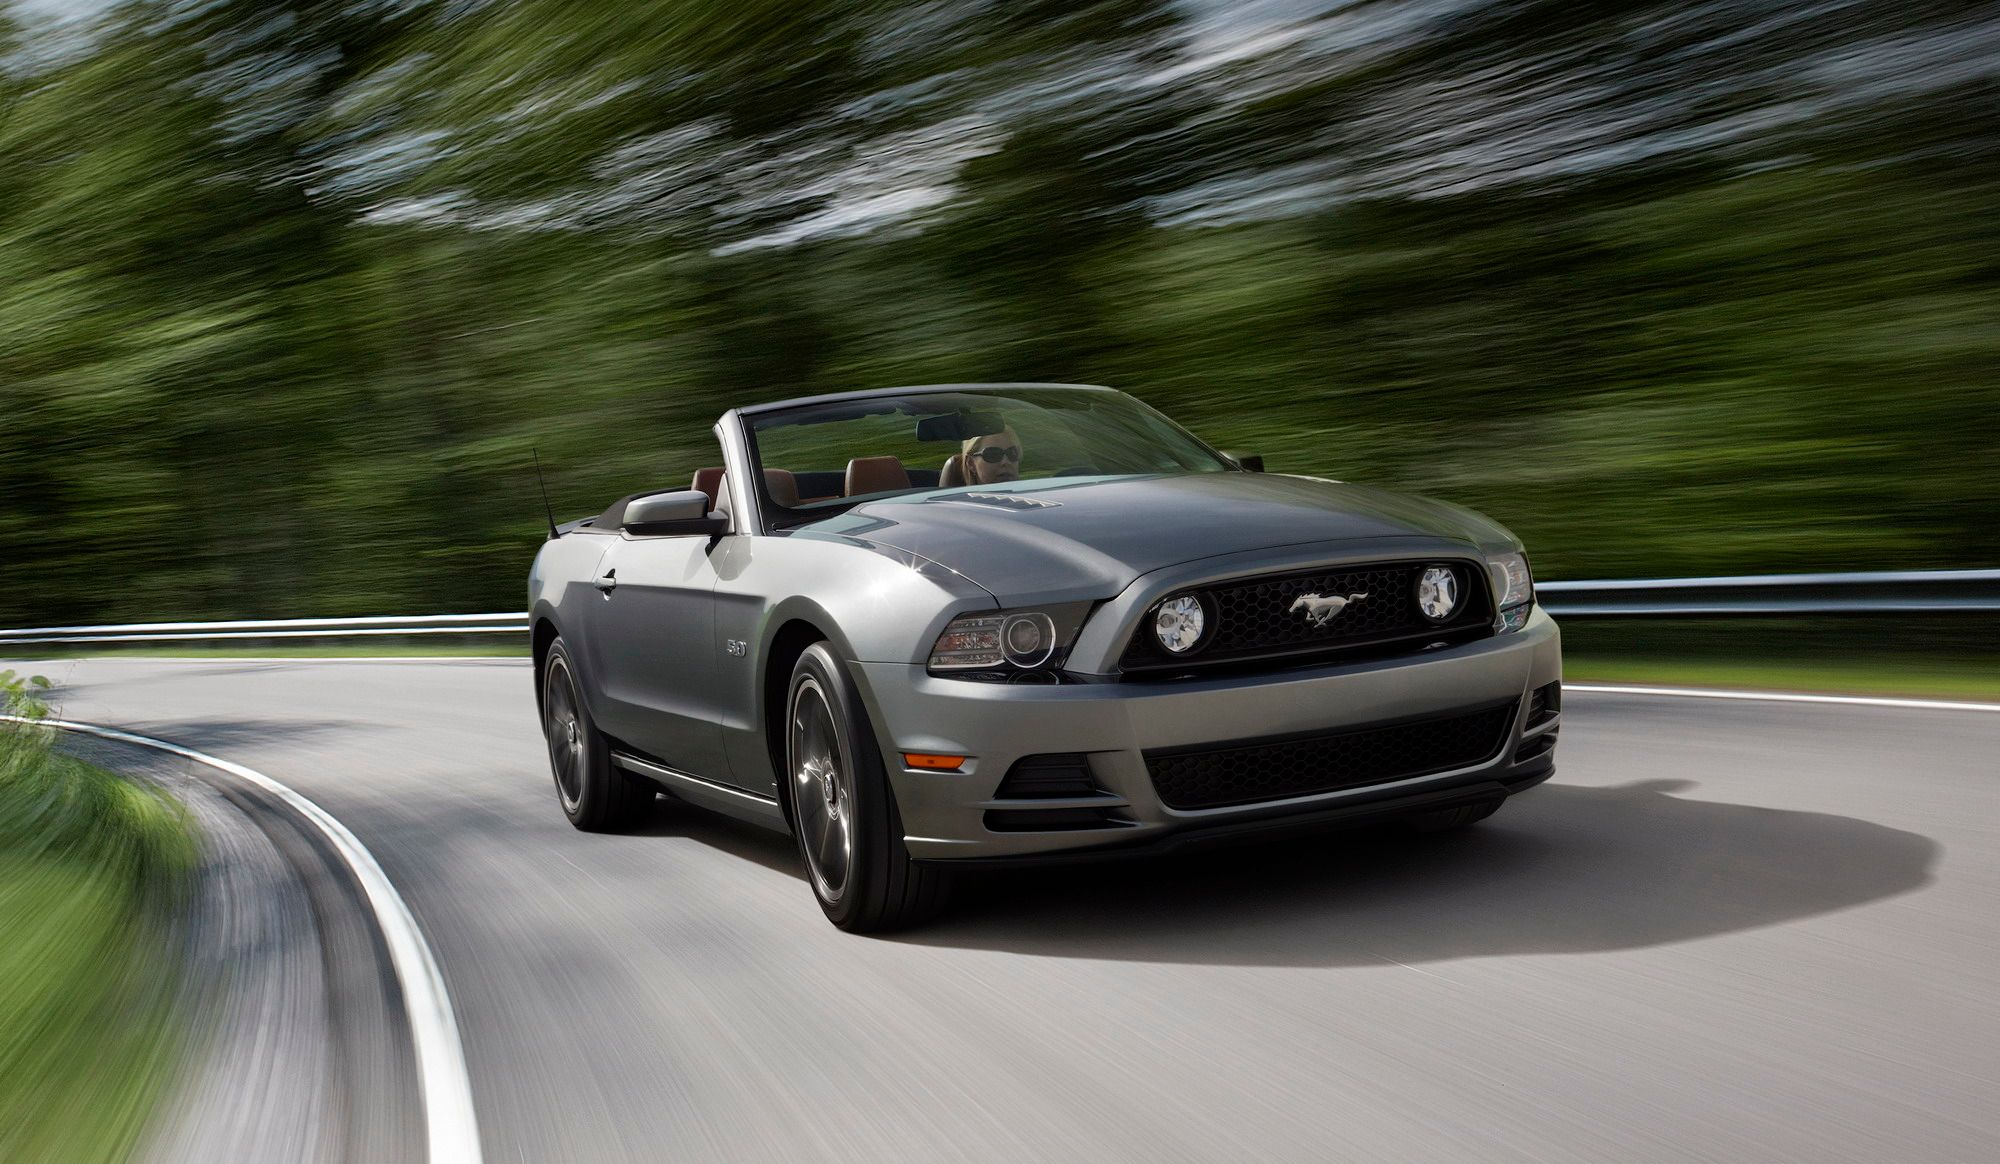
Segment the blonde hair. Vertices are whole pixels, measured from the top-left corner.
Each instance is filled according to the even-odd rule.
[[[981,442],[1003,437],[1016,449],[1022,448],[1018,436],[1010,426],[1004,426],[999,432],[983,434],[963,441],[960,454],[961,472],[969,484],[978,484],[983,473],[983,467],[979,467],[979,459],[974,455]]]
[[[969,460],[980,442],[1003,436],[1016,447],[1020,447],[1020,442],[1018,436],[1010,426],[1004,426],[998,433],[989,433],[967,439],[962,442],[961,455]]]

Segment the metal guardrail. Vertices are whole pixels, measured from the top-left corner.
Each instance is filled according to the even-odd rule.
[[[0,646],[22,644],[201,641],[242,639],[323,638],[418,635],[527,633],[530,628],[527,612],[498,614],[383,616],[348,618],[177,622],[8,629],[0,630]]]
[[[2000,569],[1763,575],[1643,580],[1557,581],[1536,584],[1546,610],[1560,617],[1618,617],[1785,616],[1825,614],[2000,612]]]
[[[1551,614],[1566,618],[1729,617],[1831,614],[2000,612],[2000,569],[1538,582],[1537,594]],[[302,638],[360,638],[380,636],[525,634],[530,628],[527,612],[484,614],[154,623],[0,629],[0,646],[88,643],[144,643]]]

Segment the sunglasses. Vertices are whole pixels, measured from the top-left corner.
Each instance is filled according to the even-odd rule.
[[[1021,457],[1021,449],[1017,446],[988,446],[971,454],[988,464],[998,464],[1004,461],[1018,463]]]

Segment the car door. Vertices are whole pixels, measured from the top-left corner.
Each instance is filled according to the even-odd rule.
[[[729,779],[715,702],[714,593],[717,576],[711,560],[717,540],[703,535],[638,536],[622,531],[597,564],[587,639],[598,705],[593,710],[603,731],[680,771],[717,780]]]

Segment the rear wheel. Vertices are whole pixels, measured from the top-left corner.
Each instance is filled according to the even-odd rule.
[[[913,926],[935,916],[946,902],[948,873],[912,862],[904,843],[901,822],[872,728],[844,668],[825,643],[807,648],[793,670],[786,707],[786,789],[794,831],[813,891],[829,921],[850,932],[880,932]]]
[[[571,824],[582,831],[619,832],[641,823],[652,807],[658,790],[651,782],[620,770],[611,764],[609,746],[588,715],[564,642],[559,638],[550,646],[545,665],[542,702],[542,720],[559,802]]]

